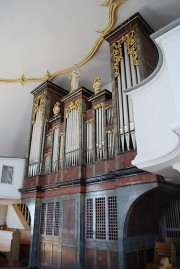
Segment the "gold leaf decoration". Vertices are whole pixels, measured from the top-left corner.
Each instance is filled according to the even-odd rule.
[[[72,109],[77,109],[78,113],[80,110],[80,101],[78,100],[73,102],[72,102],[67,106],[66,111],[66,118],[68,118],[70,113]]]
[[[44,119],[44,111],[45,99],[45,95],[44,93],[38,96],[34,99],[33,108],[32,120],[32,124],[34,124],[35,123],[36,115],[37,112],[39,107],[40,107],[41,118]]]
[[[123,57],[122,49],[122,45],[125,41],[127,44],[127,52],[132,56],[133,60],[133,64],[135,65],[139,65],[138,57],[136,40],[135,36],[135,32],[133,29],[132,31],[124,36],[123,36],[117,41],[113,43],[113,51],[114,69],[114,73],[115,79],[120,73],[120,69],[119,64],[121,60]]]

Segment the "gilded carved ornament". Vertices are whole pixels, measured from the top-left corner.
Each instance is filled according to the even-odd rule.
[[[109,106],[105,107],[106,110],[112,108],[112,105],[107,105]]]
[[[100,103],[99,103],[92,108],[97,109],[103,106],[104,103],[102,102]]]
[[[91,49],[85,57],[78,62],[77,63],[78,67],[80,67],[87,63],[95,54],[97,52],[101,45],[104,41],[104,36],[108,34],[112,29],[115,25],[116,20],[117,16],[117,11],[118,7],[122,5],[123,3],[127,1],[128,0],[106,0],[101,6],[109,7],[108,8],[108,21],[106,25],[103,29],[96,31],[101,34],[100,35],[96,40],[93,45]],[[9,79],[5,78],[0,78],[0,83],[21,83],[23,86],[25,83],[32,82],[42,82],[47,80],[51,80],[54,78],[63,74],[71,72],[73,70],[74,66],[70,66],[56,71],[51,73],[47,70],[44,75],[45,76],[39,77],[25,77],[24,74],[21,75],[17,78],[13,78]]]
[[[123,57],[122,49],[122,45],[125,41],[127,45],[127,50],[128,54],[132,55],[133,61],[134,66],[139,65],[138,57],[136,40],[135,36],[135,32],[133,29],[132,31],[124,36],[123,36],[117,41],[113,43],[113,51],[114,69],[114,73],[115,79],[120,73],[120,69],[119,64],[121,60]]]
[[[80,101],[78,100],[73,102],[72,102],[67,106],[66,111],[66,118],[68,118],[70,113],[72,109],[77,109],[78,113],[80,110]]]
[[[41,118],[44,119],[44,111],[45,99],[45,95],[44,93],[38,96],[34,99],[33,108],[32,123],[33,124],[35,123],[36,115],[37,112],[40,106],[40,110]]]
[[[85,122],[87,124],[92,124],[93,120],[94,119],[90,119]]]
[[[106,131],[106,134],[110,134],[114,133],[114,129]]]
[[[53,108],[53,110],[54,116],[58,116],[60,112],[60,103],[58,102],[56,102]]]
[[[53,129],[58,129],[59,128],[59,124],[57,124],[53,126]]]
[[[44,154],[44,157],[46,157],[50,155],[50,152],[48,152]]]
[[[60,132],[59,135],[62,136],[63,136],[63,132]]]

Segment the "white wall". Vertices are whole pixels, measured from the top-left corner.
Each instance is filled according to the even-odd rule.
[[[25,159],[15,158],[8,158],[0,157],[0,199],[19,199],[21,196],[20,191],[19,193],[18,189],[22,188],[23,181],[24,177],[25,161]],[[2,172],[3,165],[13,167],[13,173],[12,184],[3,183],[1,182]]]
[[[6,221],[7,223],[7,227],[9,228],[24,229],[24,228],[15,211],[12,205],[10,205],[8,206],[7,217]]]
[[[0,225],[4,224],[5,220],[6,222],[7,212],[8,206],[6,205],[0,205]]]
[[[137,155],[132,163],[139,168],[153,173],[162,175],[166,178],[176,180],[176,183],[179,182],[180,172],[180,107],[179,102],[180,98],[179,83],[180,57],[179,47],[180,39],[180,18],[154,34],[152,37],[159,47],[159,62],[155,71],[144,81],[135,88],[130,89],[128,94],[132,97],[136,132],[137,148]]]

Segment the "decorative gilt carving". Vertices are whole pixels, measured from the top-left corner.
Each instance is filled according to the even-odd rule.
[[[105,107],[106,110],[112,108],[112,105],[108,105],[110,106]]]
[[[44,93],[38,96],[34,99],[33,110],[32,120],[32,124],[34,124],[35,123],[36,115],[37,112],[39,107],[40,107],[41,118],[44,119],[44,111],[45,99],[45,95]]]
[[[78,113],[80,110],[80,102],[81,101],[77,100],[73,102],[72,102],[67,106],[66,111],[66,118],[68,118],[70,113],[72,109],[77,109]]]
[[[85,122],[87,124],[92,124],[93,120],[94,119],[90,119]]]
[[[112,134],[114,131],[114,129],[106,131],[106,134]]]
[[[50,152],[46,152],[44,155],[44,157],[48,157],[46,156],[50,155]]]
[[[97,109],[103,106],[104,103],[102,102],[100,103],[99,103],[92,108]]]
[[[133,64],[135,65],[139,65],[138,57],[137,48],[136,40],[135,36],[135,32],[133,29],[131,32],[126,35],[127,46],[128,54],[132,55],[133,60]]]
[[[117,41],[113,43],[113,51],[114,69],[114,74],[115,78],[120,74],[120,70],[119,65],[120,62],[123,57],[122,49],[122,45],[125,41],[127,44],[127,50],[128,54],[132,55],[133,60],[133,64],[135,65],[139,65],[138,57],[136,40],[135,36],[135,32],[133,29],[132,31],[124,36],[123,36]]]
[[[59,135],[62,136],[63,136],[63,132],[60,132]]]
[[[113,44],[113,52],[114,68],[114,72],[115,78],[120,74],[120,70],[119,65],[120,62],[123,57],[122,56],[122,49],[121,40],[119,40],[114,43]]]
[[[118,7],[122,5],[123,3],[127,1],[128,0],[107,0],[100,6],[104,6],[108,7],[108,21],[106,26],[102,29],[96,32],[100,33],[100,35],[96,40],[94,44],[86,56],[76,64],[80,67],[87,63],[96,53],[104,41],[104,36],[110,32],[114,26],[116,21],[117,15],[116,16]],[[37,77],[26,77],[22,75],[17,78],[10,78],[12,79],[4,78],[0,78],[0,83],[15,83],[19,82],[23,85],[25,84],[23,83],[34,82],[42,82],[46,80],[51,80],[54,78],[63,74],[71,72],[73,70],[73,66],[72,66],[61,69],[60,69],[52,73],[51,73],[47,70],[44,75],[45,76]]]
[[[59,124],[57,124],[53,126],[53,129],[58,129],[59,128]]]
[[[53,112],[56,117],[60,112],[60,103],[58,102],[56,102],[54,106],[53,111]]]

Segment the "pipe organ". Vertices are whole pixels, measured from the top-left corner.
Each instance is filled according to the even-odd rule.
[[[125,26],[114,30],[115,31],[104,38],[109,42],[112,56],[112,69],[114,80],[114,86],[112,94],[106,90],[101,90],[101,86],[95,93],[84,88],[73,91],[68,94],[64,90],[58,93],[50,92],[47,99],[44,91],[40,91],[35,98],[34,103],[32,122],[33,124],[29,158],[29,167],[28,176],[34,176],[39,173],[46,174],[51,172],[55,173],[61,169],[67,168],[97,161],[102,161],[108,158],[114,158],[115,152],[120,153],[136,149],[135,128],[132,103],[130,98],[126,95],[125,90],[137,85],[151,73],[156,62],[154,60],[154,51],[151,59],[146,51],[145,40],[147,45],[152,47],[152,43],[147,36],[151,31],[150,27],[144,24],[142,28],[138,25],[142,24],[141,17],[136,17],[130,22],[125,22]],[[45,121],[43,115],[45,107],[45,100],[47,104],[46,114],[48,114]],[[51,143],[42,141],[46,138],[52,139]],[[50,112],[48,102],[52,103]],[[96,80],[101,78],[97,76]]]
[[[126,204],[131,198],[133,184],[133,193],[138,183],[145,189],[149,182],[153,184],[156,180],[154,175],[150,175],[132,166],[131,162],[136,154],[135,126],[132,103],[130,98],[126,96],[125,90],[135,86],[147,77],[155,68],[157,61],[157,51],[149,37],[151,30],[138,13],[122,25],[111,32],[105,38],[109,43],[111,52],[112,76],[112,92],[102,88],[101,77],[97,76],[91,91],[82,86],[69,92],[49,81],[43,83],[33,91],[34,99],[27,176],[24,181],[23,198],[33,202],[36,208],[34,212],[36,219],[34,226],[35,236],[32,237],[31,257],[30,261],[32,268],[86,268],[124,268],[124,254],[122,233],[123,229],[121,225],[126,218]],[[129,239],[125,242],[129,251],[136,253],[132,248],[141,245],[144,252],[144,244],[142,240],[137,244]],[[141,237],[139,233],[135,238],[136,241]]]

